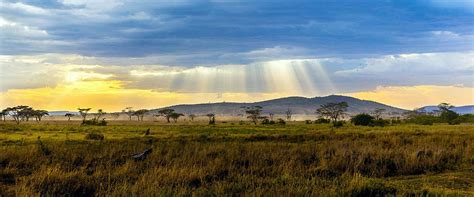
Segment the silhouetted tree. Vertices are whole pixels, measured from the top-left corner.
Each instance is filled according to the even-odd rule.
[[[36,119],[37,121],[41,121],[43,116],[48,115],[49,115],[48,111],[44,110],[33,110],[33,115]]]
[[[104,116],[104,115],[107,113],[102,110],[103,109],[98,109],[97,113],[95,114],[95,118],[96,120],[100,120],[100,118]]]
[[[287,121],[290,121],[292,117],[292,112],[289,107],[288,109],[285,113]]]
[[[13,107],[7,108],[7,111],[9,111],[9,115],[13,117],[14,120],[18,125],[22,119],[26,119],[24,117],[28,114],[30,114],[32,109],[31,107],[27,106],[20,105],[20,106]]]
[[[88,113],[91,109],[92,108],[78,108],[78,111],[84,122],[86,120]]]
[[[181,113],[171,112],[173,113],[169,114],[170,118],[173,119],[174,122],[176,123],[179,117],[183,116],[185,115]]]
[[[208,114],[205,115],[209,118],[209,124],[215,124],[215,114],[213,113],[210,113]]]
[[[454,109],[454,106],[448,103],[440,103],[438,106],[438,107],[441,112],[446,111],[450,111],[453,107]]]
[[[322,117],[331,119],[333,122],[337,122],[338,119],[344,116],[347,110],[348,106],[349,105],[345,102],[340,102],[338,103],[327,103],[320,106],[321,107],[317,109],[316,113],[320,116]]]
[[[454,108],[454,106],[449,104],[450,103],[442,103],[438,105],[439,111],[441,112],[440,114],[440,118],[443,122],[447,122],[449,124],[456,124],[456,122],[454,120],[458,118],[459,116],[460,115],[450,109]],[[459,124],[458,122],[457,124]]]
[[[9,108],[5,108],[7,109],[3,109],[0,113],[1,117],[3,120],[4,121],[6,121],[6,118],[9,114]]]
[[[164,108],[166,109],[162,109],[157,112],[159,113],[158,116],[162,116],[166,118],[167,122],[170,123],[170,119],[171,117],[170,115],[176,110],[169,108]]]
[[[126,114],[129,118],[130,122],[132,120],[132,116],[134,116],[134,112],[135,112],[132,107],[127,107],[121,111]]]
[[[244,107],[245,111],[246,115],[247,113],[247,118],[250,119],[256,126],[258,119],[264,118],[260,116],[261,110],[262,112],[262,107],[260,106],[250,106],[248,107]]]
[[[143,121],[143,118],[145,114],[149,112],[149,110],[145,109],[141,109],[136,111],[132,114],[135,116],[137,116],[138,121]]]
[[[70,121],[71,117],[75,116],[75,115],[71,113],[67,113],[63,116],[68,117],[68,121]]]

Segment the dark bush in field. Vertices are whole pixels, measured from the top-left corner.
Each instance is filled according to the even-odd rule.
[[[104,140],[104,135],[99,133],[92,132],[87,134],[86,133],[85,139],[90,140]]]
[[[280,118],[277,120],[277,124],[281,125],[285,125],[286,124],[285,120],[284,120]]]
[[[271,125],[275,124],[275,121],[267,119],[264,119],[264,121],[263,119],[261,123],[265,125]]]
[[[330,119],[320,118],[319,118],[315,120],[314,123],[315,124],[329,124],[330,123]]]
[[[305,120],[305,124],[312,124],[312,121],[310,120]]]
[[[359,114],[355,116],[351,119],[351,121],[354,125],[367,126],[371,125],[373,123],[374,117],[368,114]]]
[[[82,125],[98,126],[105,126],[107,125],[107,121],[103,120],[97,121],[99,120],[93,119],[91,120],[83,120],[81,124]]]
[[[334,121],[333,123],[332,121],[332,126],[336,128],[342,127],[343,126],[345,122],[343,121]]]

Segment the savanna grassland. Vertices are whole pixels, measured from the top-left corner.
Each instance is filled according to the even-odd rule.
[[[299,195],[350,195],[354,196],[395,195],[441,195],[474,196],[474,125],[400,125],[381,127],[367,127],[346,125],[340,128],[333,128],[328,124],[306,124],[296,121],[285,125],[257,125],[232,122],[209,125],[198,123],[169,124],[152,122],[113,122],[108,126],[80,126],[78,122],[52,121],[39,123],[0,123],[0,196],[60,195],[87,196],[112,196],[121,195],[144,196],[167,195],[230,196],[251,195],[276,196]],[[148,148],[153,149],[146,159],[137,161],[130,156]],[[91,133],[104,135],[104,140],[85,138]]]

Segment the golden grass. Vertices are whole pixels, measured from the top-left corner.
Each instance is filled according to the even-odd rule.
[[[130,123],[99,127],[85,127],[64,122],[47,122],[49,123],[16,125],[8,123],[0,126],[0,194],[25,196],[36,195],[120,195],[128,194],[141,196],[160,195],[263,195],[267,196],[306,195],[426,195],[431,194],[472,196],[474,184],[474,127],[470,125],[436,125],[432,126],[404,125],[385,127],[363,127],[347,126],[334,130],[328,125],[310,125],[294,122],[284,126],[240,125],[236,122],[218,124],[214,126],[185,124]],[[143,161],[134,161],[130,156],[147,148],[153,148],[153,152]],[[91,132],[104,134],[105,140],[86,140],[85,136]],[[149,127],[152,134],[145,136],[144,132]],[[37,143],[37,136],[41,136],[42,146]],[[45,155],[44,148],[51,152]]]

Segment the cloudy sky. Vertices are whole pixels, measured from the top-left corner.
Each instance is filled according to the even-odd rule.
[[[78,107],[103,108],[107,110],[119,110],[127,106],[138,108],[153,108],[172,104],[231,101],[254,101],[296,95],[311,97],[338,94],[373,100],[408,109],[424,105],[448,102],[457,105],[474,104],[474,0],[403,0],[357,1],[348,0],[290,1],[269,0],[253,1],[221,0],[131,1],[53,0],[7,1],[0,2],[0,107],[23,104],[51,110],[72,110]]]

